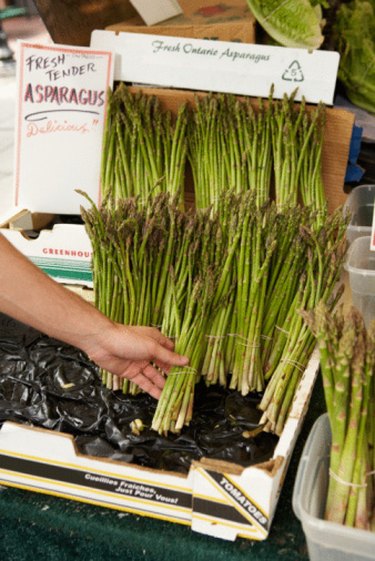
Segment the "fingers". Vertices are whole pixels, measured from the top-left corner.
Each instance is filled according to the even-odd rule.
[[[135,376],[131,378],[133,382],[137,384],[140,388],[149,394],[156,399],[159,399],[165,382],[164,378],[155,368],[148,364],[143,370],[138,372]]]
[[[147,365],[143,370],[143,373],[148,379],[152,381],[152,383],[160,389],[163,389],[165,383],[165,379],[163,375],[155,368],[150,364],[151,365]]]
[[[169,350],[173,350],[174,348],[174,342],[169,338],[164,335],[158,330],[156,328],[152,328],[153,332],[152,337],[161,345],[169,349]]]
[[[153,339],[161,345],[171,350],[175,349],[174,348],[174,342],[169,338],[162,334],[158,329],[154,327],[140,326],[135,326],[131,328],[137,331],[143,335],[147,335]]]
[[[168,373],[171,368],[171,366],[161,361],[157,361],[153,363],[163,372],[166,373]]]
[[[169,366],[184,366],[188,365],[189,361],[187,357],[174,352],[160,345],[155,345],[152,360],[159,366],[163,365],[164,369]]]
[[[164,346],[170,350],[173,350],[174,348],[174,342],[172,340],[168,338],[163,336],[164,338],[164,343],[160,343]]]
[[[141,373],[139,373],[131,380],[135,383],[144,391],[156,399],[159,400],[161,395],[162,390],[156,386],[145,376]]]

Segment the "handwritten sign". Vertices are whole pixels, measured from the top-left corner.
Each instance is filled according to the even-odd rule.
[[[19,42],[18,85],[18,101],[16,131],[15,185],[15,204],[33,211],[69,214],[78,214],[83,199],[74,190],[78,188],[84,190],[98,203],[100,196],[100,168],[107,92],[113,81],[113,56],[111,52],[86,48],[66,47],[61,45],[45,46]]]
[[[253,96],[268,97],[272,83],[275,87],[274,96],[279,99],[286,93],[290,94],[298,88],[296,99],[300,100],[304,96],[308,102],[332,104],[339,62],[339,53],[330,51],[312,51],[290,48],[184,38],[122,32],[118,34],[108,30],[95,30],[91,37],[91,47],[111,49],[117,55],[115,67],[115,79],[142,84],[207,91],[214,91]]]

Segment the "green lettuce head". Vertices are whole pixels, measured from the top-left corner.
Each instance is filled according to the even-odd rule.
[[[321,30],[324,23],[322,19],[321,2],[305,0],[247,0],[248,5],[255,18],[268,34],[278,43],[283,46],[297,48],[318,49],[324,40]]]
[[[338,11],[334,28],[334,36],[336,48],[340,53],[341,57],[338,76],[345,88],[348,98],[356,105],[370,112],[375,114],[375,1],[356,0],[347,4],[342,4]]]

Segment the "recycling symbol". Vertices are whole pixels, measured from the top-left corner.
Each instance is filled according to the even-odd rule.
[[[288,67],[284,72],[282,76],[282,79],[287,81],[300,82],[304,81],[304,76],[300,65],[298,61],[294,60]]]

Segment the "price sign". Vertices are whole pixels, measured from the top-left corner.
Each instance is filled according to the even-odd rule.
[[[15,204],[33,211],[69,214],[78,214],[83,200],[74,190],[78,188],[84,190],[97,202],[100,197],[100,164],[105,117],[107,92],[113,81],[113,56],[111,52],[87,48],[69,47],[60,45],[44,46],[20,42],[19,47],[17,116],[16,131],[15,186]]]
[[[303,95],[308,102],[332,104],[339,62],[338,52],[300,49],[197,39],[192,39],[123,32],[118,34],[109,30],[95,30],[91,37],[91,46],[97,48],[109,48],[116,54],[115,79],[140,84],[207,91],[223,92],[243,95],[268,97],[272,84],[274,88],[274,97],[280,98],[286,93],[290,94],[297,89],[296,99],[300,100]]]

